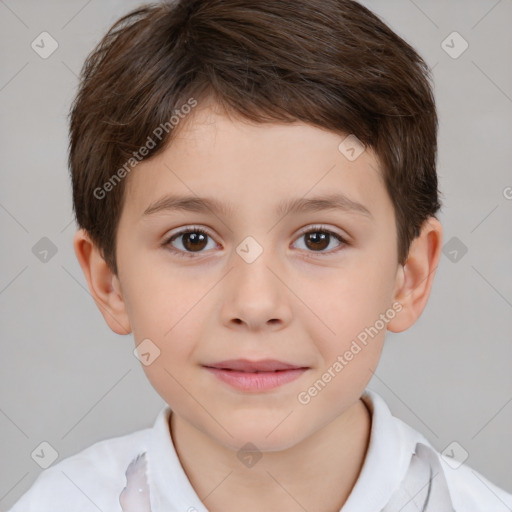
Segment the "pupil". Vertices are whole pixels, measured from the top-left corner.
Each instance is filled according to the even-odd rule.
[[[188,233],[184,235],[184,246],[188,249],[202,249],[205,245],[206,237],[203,233],[199,233]]]
[[[308,234],[306,243],[312,242],[313,246],[311,247],[308,245],[309,248],[318,249],[324,249],[328,246],[328,242],[329,234],[322,232],[313,232]]]

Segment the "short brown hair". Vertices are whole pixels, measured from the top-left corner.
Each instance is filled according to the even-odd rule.
[[[78,225],[87,231],[111,268],[116,273],[116,232],[123,204],[125,179],[112,184],[112,177],[148,139],[157,126],[168,124],[172,115],[191,98],[213,100],[227,110],[259,123],[301,121],[339,133],[352,134],[374,150],[379,158],[386,187],[395,209],[399,263],[405,263],[411,241],[418,235],[423,222],[440,208],[436,169],[438,124],[429,68],[416,51],[367,8],[351,0],[179,0],[142,6],[117,21],[85,61],[78,92],[70,111],[70,132],[69,165],[72,177],[74,208]],[[143,159],[148,159],[161,151],[172,138],[173,130],[168,130]],[[98,191],[110,180],[109,191],[98,198]]]

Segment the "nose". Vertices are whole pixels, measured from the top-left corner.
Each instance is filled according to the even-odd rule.
[[[221,314],[224,325],[233,328],[257,331],[269,329],[278,330],[285,328],[290,322],[292,316],[290,304],[290,292],[286,285],[286,278],[278,265],[267,257],[266,250],[254,261],[249,263],[234,253],[234,266],[226,277],[227,281],[223,289],[222,305]]]

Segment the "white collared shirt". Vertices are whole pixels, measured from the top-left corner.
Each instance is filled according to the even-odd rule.
[[[168,421],[171,410],[166,406],[159,414],[152,428],[137,431],[131,434],[101,441],[43,471],[31,488],[14,506],[9,512],[122,512],[119,497],[126,485],[126,471],[131,462],[143,454],[147,464],[146,473],[151,504],[151,512],[208,512],[191,485],[180,463],[169,432]],[[340,512],[379,512],[386,506],[405,478],[418,442],[433,448],[424,436],[397,418],[393,417],[384,400],[376,393],[368,389],[361,397],[372,414],[372,423],[369,446],[360,475],[345,504]],[[451,464],[436,452],[442,467],[454,509],[458,512],[512,512],[512,495],[493,484],[476,471],[464,464],[454,469],[455,464]]]

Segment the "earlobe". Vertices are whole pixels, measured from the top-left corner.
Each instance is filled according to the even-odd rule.
[[[75,234],[74,241],[74,247],[75,253],[83,271],[89,287],[90,292],[95,302],[107,323],[112,330],[118,334],[124,335],[131,333],[131,328],[127,312],[118,277],[114,274],[105,261],[99,249],[92,241],[85,230],[81,229]]]
[[[411,244],[408,257],[405,265],[399,267],[397,274],[394,300],[400,303],[402,308],[399,314],[387,324],[387,329],[393,332],[401,332],[412,326],[421,315],[427,303],[432,288],[435,272],[439,262],[442,245],[442,224],[434,217],[430,217],[424,222],[419,236],[415,238]]]

